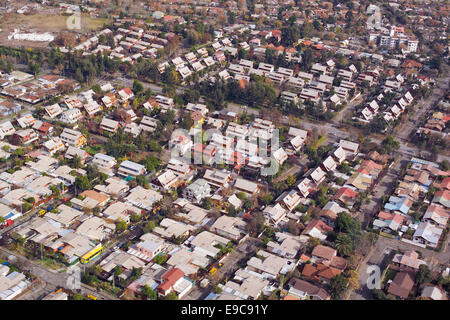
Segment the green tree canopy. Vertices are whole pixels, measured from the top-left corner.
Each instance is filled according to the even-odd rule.
[[[346,277],[342,274],[341,274],[334,276],[330,281],[330,286],[329,288],[332,299],[337,300],[343,299],[343,295],[347,287],[348,281]]]

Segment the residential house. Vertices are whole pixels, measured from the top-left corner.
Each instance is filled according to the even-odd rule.
[[[297,278],[293,278],[288,282],[289,290],[289,295],[297,297],[301,300],[330,300],[331,297],[327,290],[319,286],[312,284],[309,282]]]
[[[208,256],[212,258],[216,258],[221,250],[216,246],[219,245],[225,247],[230,240],[221,236],[219,236],[207,231],[203,231],[194,237],[194,238],[191,242],[191,246],[193,249],[193,251],[203,256]]]
[[[245,179],[239,178],[237,178],[233,187],[237,192],[243,192],[248,195],[254,195],[258,193],[259,193],[260,189],[259,185],[255,183]]]
[[[288,259],[280,257],[263,250],[259,250],[256,255],[252,257],[248,260],[246,270],[254,272],[258,274],[263,278],[267,280],[273,280],[277,278],[280,274],[286,274],[291,271],[295,269],[298,262],[294,259]]]
[[[81,132],[67,128],[64,128],[64,129],[60,135],[61,140],[69,146],[79,148],[83,146],[87,143],[87,139],[86,138]]]
[[[223,215],[216,220],[212,225],[210,230],[215,233],[224,237],[234,240],[238,240],[242,237],[245,232],[245,228],[247,223],[240,218]]]
[[[282,207],[279,203],[278,203],[273,206],[268,206],[264,209],[263,213],[266,218],[267,222],[268,221],[274,225],[278,225],[284,218],[288,212],[287,210]]]
[[[118,221],[122,220],[126,222],[127,224],[130,223],[130,216],[134,214],[137,215],[141,215],[141,210],[129,204],[120,201],[116,201],[107,207],[102,213],[103,213],[104,217],[112,221]]]
[[[193,286],[192,282],[184,278],[184,272],[177,268],[172,268],[162,275],[161,280],[161,284],[157,287],[158,292],[161,296],[165,296],[171,292],[175,292],[180,300],[185,295],[190,291]]]
[[[420,265],[426,265],[426,262],[420,259],[419,258],[419,254],[415,251],[406,251],[404,254],[400,253],[395,254],[392,260],[392,263],[400,268],[401,271],[406,271],[406,272],[410,271],[417,272],[419,269]]]
[[[165,170],[163,173],[151,181],[150,186],[154,189],[160,191],[168,191],[172,189],[176,189],[177,188],[179,183],[179,179],[177,175],[171,170]]]
[[[231,181],[231,173],[224,171],[213,170],[207,169],[203,177],[211,186],[219,188],[220,187],[227,187]]]
[[[121,161],[117,174],[121,176],[126,177],[130,176],[135,177],[140,175],[144,175],[146,172],[146,170],[144,166],[134,162],[127,160],[126,160],[122,162]]]
[[[70,109],[64,112],[63,112],[60,118],[61,121],[66,123],[69,124],[74,124],[80,121],[83,117],[83,116],[80,110],[78,109]]]
[[[197,180],[188,186],[183,190],[183,196],[191,201],[195,203],[200,203],[204,198],[209,197],[211,192],[211,188],[209,184],[206,180],[202,179],[197,179]]]
[[[413,236],[413,240],[421,244],[435,248],[436,248],[442,235],[443,231],[443,229],[432,224],[428,222],[421,222],[417,228]]]
[[[120,126],[120,123],[117,121],[103,117],[102,121],[100,124],[100,128],[103,130],[113,133],[117,132]]]
[[[116,159],[113,157],[109,156],[105,154],[98,153],[93,157],[92,164],[97,166],[100,172],[104,173],[108,175],[113,175],[113,170],[117,163]]]
[[[388,288],[388,293],[403,299],[407,299],[414,285],[414,277],[412,274],[405,272],[398,272],[395,276],[393,280],[390,284]]]

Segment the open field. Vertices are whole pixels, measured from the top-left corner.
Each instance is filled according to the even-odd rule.
[[[48,42],[34,42],[28,41],[8,40],[8,36],[14,29],[18,29],[22,32],[36,32],[41,33],[48,32],[55,36],[62,31],[72,31],[78,33],[83,33],[102,28],[104,24],[110,22],[106,19],[101,19],[95,18],[85,15],[81,16],[80,25],[80,29],[69,30],[68,25],[68,20],[70,25],[69,16],[47,13],[41,13],[37,14],[28,15],[18,14],[6,14],[1,17],[0,24],[0,45],[18,46],[43,47],[47,46]]]

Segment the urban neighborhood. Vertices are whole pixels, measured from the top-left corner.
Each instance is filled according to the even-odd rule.
[[[255,0],[126,0],[54,1],[0,1],[0,244],[0,300],[417,300],[448,300],[450,296],[450,157],[449,138],[450,102],[449,41],[450,5],[447,1]]]

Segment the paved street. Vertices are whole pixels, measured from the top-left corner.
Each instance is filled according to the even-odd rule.
[[[403,163],[409,160],[407,156],[404,156],[404,158],[399,157],[395,159],[393,164],[388,168],[386,173],[380,180],[374,189],[372,194],[370,197],[370,203],[366,204],[364,203],[361,207],[358,215],[357,216],[358,221],[362,224],[364,230],[370,222],[373,217],[379,210],[382,203],[382,197],[385,195],[390,195],[392,191],[392,188],[399,176],[400,170],[402,165],[406,165]]]
[[[0,247],[0,256],[5,259],[15,264],[19,264],[22,269],[27,270],[38,278],[45,280],[49,284],[55,287],[62,287],[68,289],[72,289],[72,284],[77,282],[70,274],[66,273],[62,273],[45,268],[45,267],[22,256]],[[92,288],[86,285],[81,283],[80,289],[82,294],[86,295],[91,294],[96,296],[102,300],[118,300],[118,298],[103,292],[99,292]],[[14,261],[10,261],[10,256],[15,256]]]
[[[24,292],[14,299],[17,300],[42,300],[42,298],[51,293],[57,290],[57,287],[53,285],[49,284],[44,281],[39,281],[38,283],[34,284]]]
[[[218,283],[223,280],[227,276],[231,276],[238,268],[238,262],[244,258],[249,256],[253,252],[254,252],[256,248],[255,244],[260,242],[260,240],[253,238],[249,238],[243,242],[239,243],[233,250],[222,262],[223,264],[213,276],[209,276],[213,283]]]
[[[448,246],[444,252],[439,252],[427,249],[395,239],[392,239],[380,236],[375,246],[362,264],[359,270],[360,278],[359,277],[360,289],[352,292],[350,296],[350,300],[357,300],[370,299],[370,291],[367,287],[367,280],[369,276],[368,272],[368,266],[376,266],[380,267],[380,275],[383,271],[381,269],[384,260],[388,258],[390,253],[399,249],[404,252],[409,250],[418,251],[422,254],[422,259],[426,261],[431,270],[440,270],[439,265],[442,264],[447,264],[450,260],[450,249]]]
[[[414,123],[422,116],[426,115],[430,109],[434,107],[434,106],[445,93],[448,90],[450,81],[450,74],[447,74],[445,78],[437,79],[437,85],[430,96],[426,99],[421,101],[414,107],[415,112],[413,116],[409,116],[409,119],[404,126],[397,128],[395,135],[399,140],[404,141],[408,141],[411,134],[415,132],[418,128]]]

